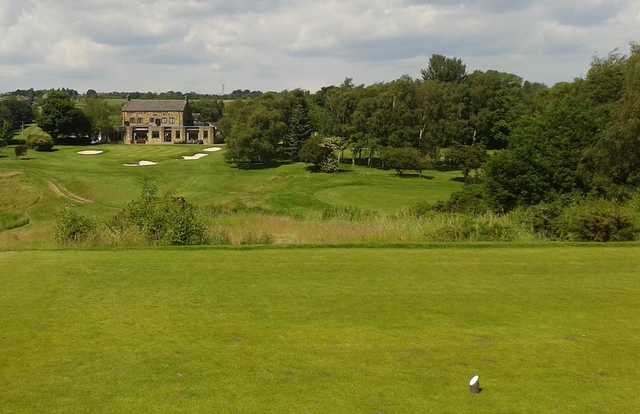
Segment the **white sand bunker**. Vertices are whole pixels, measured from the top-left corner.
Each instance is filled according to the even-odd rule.
[[[157,163],[150,161],[149,161],[142,160],[135,164],[123,164],[124,166],[131,167],[140,167],[157,165]]]
[[[183,156],[182,158],[185,160],[196,160],[200,159],[209,155],[209,154],[202,153],[198,153],[192,156]]]
[[[206,152],[217,152],[222,150],[222,148],[218,147],[210,147],[212,148],[207,148],[203,150]]]
[[[77,154],[84,155],[98,155],[103,153],[105,151],[97,150],[83,150],[85,151],[81,151],[77,152]]]

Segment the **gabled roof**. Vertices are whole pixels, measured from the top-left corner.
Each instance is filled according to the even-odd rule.
[[[186,100],[131,100],[125,104],[122,110],[124,112],[166,112],[170,111],[173,112],[184,112],[187,102]]]

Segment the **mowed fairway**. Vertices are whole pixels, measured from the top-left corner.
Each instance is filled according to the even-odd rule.
[[[4,413],[150,413],[181,412],[242,413],[640,413],[640,246],[622,247],[581,247],[406,249],[199,249],[0,252],[0,375],[0,411]],[[484,392],[471,397],[466,381],[478,372]]]

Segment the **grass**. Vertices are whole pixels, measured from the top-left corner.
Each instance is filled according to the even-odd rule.
[[[220,206],[243,206],[244,210],[258,210],[270,214],[296,216],[321,216],[324,210],[339,207],[351,207],[382,214],[393,214],[417,202],[443,200],[463,185],[454,179],[460,175],[453,173],[429,172],[430,179],[418,178],[397,178],[393,172],[357,167],[345,166],[347,171],[332,175],[310,173],[304,164],[291,164],[273,168],[247,171],[229,167],[220,151],[198,161],[186,161],[179,159],[183,155],[191,155],[202,150],[202,146],[141,146],[107,145],[91,148],[106,151],[100,156],[81,156],[76,153],[88,147],[57,146],[56,151],[48,153],[29,152],[29,159],[19,161],[12,156],[12,147],[0,151],[0,193],[5,194],[0,200],[0,213],[26,214],[32,224],[9,232],[0,232],[0,249],[21,245],[27,247],[51,247],[51,230],[60,211],[68,205],[82,213],[106,220],[139,195],[143,179],[150,178],[156,180],[162,190],[174,192],[205,208]],[[141,160],[158,161],[158,166],[139,168],[123,167],[124,163],[135,163]],[[83,204],[72,201],[75,196],[92,201]]]
[[[640,345],[640,278],[640,246],[626,247],[555,247],[420,249],[166,249],[156,250],[28,251],[0,253],[0,277],[0,407],[6,413],[217,412],[252,413],[464,413],[628,413],[640,411],[640,398],[637,393]],[[482,394],[470,396],[466,381],[476,372],[481,376]]]

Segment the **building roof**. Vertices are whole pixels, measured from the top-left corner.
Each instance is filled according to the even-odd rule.
[[[184,112],[187,102],[186,100],[131,100],[125,104],[122,110],[124,112]]]

